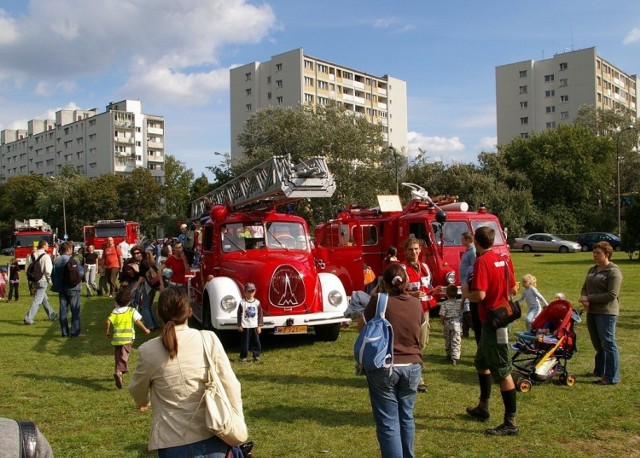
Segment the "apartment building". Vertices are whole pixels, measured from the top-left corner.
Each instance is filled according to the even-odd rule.
[[[271,106],[294,106],[302,104],[309,104],[313,106],[326,105],[331,100],[374,123],[381,124],[387,145],[395,147],[397,151],[408,148],[407,127],[407,103],[406,82],[387,75],[381,77],[306,55],[301,48],[274,56],[267,62],[254,62],[230,70],[231,158],[242,156],[243,152],[237,143],[237,137],[243,130],[246,122],[256,110]]]
[[[164,183],[164,117],[142,113],[141,101],[125,100],[107,105],[104,113],[98,113],[97,109],[83,110],[58,110],[54,120],[30,120],[26,129],[11,130],[7,129],[0,132],[0,183],[12,177],[30,174],[38,174],[44,176],[56,176],[65,165],[69,164],[88,177],[97,177],[104,174],[128,175],[137,167],[147,167],[157,182]]]
[[[528,60],[496,67],[497,140],[499,145],[508,143],[518,136],[526,138],[532,134],[547,129],[553,129],[561,123],[574,123],[581,106],[586,104],[602,109],[618,110],[627,108],[638,119],[637,91],[638,85],[638,75],[626,73],[596,53],[596,47],[556,54],[551,58],[538,61]]]

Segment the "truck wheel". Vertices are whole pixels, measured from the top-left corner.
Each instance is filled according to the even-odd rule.
[[[339,336],[340,328],[340,323],[334,323],[334,324],[315,326],[314,329],[316,336],[316,340],[321,341],[332,342],[337,340]]]

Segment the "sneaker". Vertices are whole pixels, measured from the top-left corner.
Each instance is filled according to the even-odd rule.
[[[113,376],[114,378],[115,384],[118,389],[122,389],[123,388],[123,384],[122,373],[120,372],[115,372]]]
[[[248,363],[248,359],[246,358],[241,358],[240,361],[242,363]]]
[[[58,318],[58,314],[54,312],[54,314],[50,316],[50,321],[54,321]]]
[[[254,357],[253,360],[255,362],[260,362],[260,357],[258,356],[259,357]]]
[[[486,435],[497,436],[514,436],[519,434],[519,427],[514,424],[503,423],[495,428],[486,429],[485,432]]]
[[[24,325],[31,325],[33,324],[32,322],[28,322],[25,318],[23,321]]]
[[[473,418],[477,420],[482,422],[486,421],[490,418],[490,414],[489,411],[481,407],[477,406],[473,408],[467,406],[466,410],[467,414]]]
[[[426,384],[419,384],[417,388],[417,391],[421,393],[426,393],[428,390]]]
[[[454,359],[452,359],[451,362],[453,366],[456,366],[458,362],[458,360]]]

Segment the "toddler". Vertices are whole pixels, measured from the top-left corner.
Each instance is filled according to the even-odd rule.
[[[6,285],[9,280],[9,278],[7,272],[7,268],[3,266],[4,267],[0,267],[0,300],[4,300],[6,296]]]
[[[531,331],[532,324],[542,309],[541,303],[545,306],[548,304],[544,297],[539,292],[536,287],[537,285],[537,280],[532,274],[525,274],[521,281],[521,285],[523,286],[523,292],[520,301],[525,301],[528,309],[527,314],[525,317],[525,323],[527,332]]]
[[[138,326],[146,334],[152,332],[143,324],[142,317],[138,311],[130,306],[132,295],[131,288],[120,288],[116,295],[116,303],[114,309],[106,321],[106,336],[111,338],[111,342],[114,347],[115,368],[114,375],[115,384],[118,389],[123,388],[123,383],[122,374],[128,372],[128,361],[132,348],[132,344],[135,337],[135,331],[134,324]],[[113,332],[111,333],[111,326],[113,326]]]
[[[449,285],[446,289],[447,300],[445,300],[440,309],[440,315],[444,328],[445,349],[447,360],[450,360],[455,367],[460,358],[461,348],[462,322],[463,308],[461,301],[456,298],[458,289],[456,285]]]
[[[254,283],[246,283],[244,287],[245,297],[240,303],[237,314],[237,321],[238,331],[242,333],[240,357],[241,362],[246,363],[249,349],[252,351],[254,363],[259,361],[261,352],[260,335],[263,322],[263,316],[260,301],[255,298],[256,288]]]

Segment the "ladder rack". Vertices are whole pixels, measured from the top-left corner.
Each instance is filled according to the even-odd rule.
[[[323,157],[315,156],[301,162],[294,166],[289,155],[285,156],[274,156],[239,176],[199,198],[191,202],[191,218],[197,218],[205,211],[207,202],[218,204],[229,204],[233,211],[248,210],[258,211],[293,202],[305,198],[331,197],[335,191],[336,187],[334,179]]]

